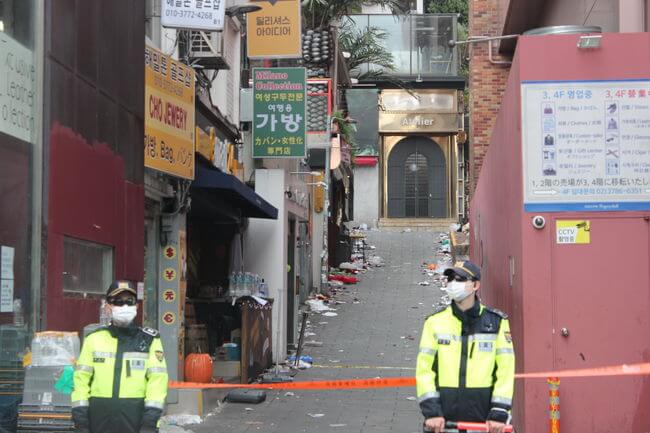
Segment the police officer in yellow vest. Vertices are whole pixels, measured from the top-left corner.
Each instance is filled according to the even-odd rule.
[[[88,433],[149,433],[157,431],[157,425],[164,407],[168,383],[168,376],[161,341],[157,330],[137,327],[134,322],[137,312],[136,292],[131,283],[126,281],[115,281],[108,289],[106,298],[111,311],[111,325],[93,332],[86,337],[75,369],[72,399],[72,413],[77,432]]]
[[[425,322],[421,338],[416,369],[417,393],[419,404],[425,419],[425,431],[441,432],[445,427],[445,421],[487,422],[490,433],[502,433],[504,426],[509,423],[513,395],[515,360],[508,319],[504,313],[481,304],[476,294],[480,286],[480,268],[470,261],[458,262],[443,273],[447,278],[446,291],[452,301],[451,305],[437,310]]]

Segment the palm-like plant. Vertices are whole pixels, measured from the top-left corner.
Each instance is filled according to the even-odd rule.
[[[302,9],[304,17],[310,24],[312,28],[322,27],[340,19],[344,16],[360,12],[363,5],[378,5],[399,14],[406,13],[410,10],[409,0],[302,0]]]
[[[347,60],[347,66],[350,71],[357,79],[361,80],[382,77],[385,72],[394,70],[394,61],[392,53],[386,49],[382,42],[387,36],[386,32],[376,27],[356,28],[352,25],[346,23],[341,29],[339,33],[339,45],[341,50],[348,52],[350,56]],[[361,66],[368,65],[368,70],[363,72]],[[378,67],[373,70],[372,66]]]

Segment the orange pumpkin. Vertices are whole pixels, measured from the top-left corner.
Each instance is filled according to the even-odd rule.
[[[185,374],[185,380],[189,382],[202,383],[210,383],[212,379],[213,367],[213,363],[211,357],[207,354],[197,353],[193,353],[186,356],[184,372]]]

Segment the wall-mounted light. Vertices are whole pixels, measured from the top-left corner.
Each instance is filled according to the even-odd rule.
[[[601,47],[602,35],[582,35],[579,39],[577,45],[577,49],[597,49]]]

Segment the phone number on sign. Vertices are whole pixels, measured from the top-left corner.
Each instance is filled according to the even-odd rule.
[[[210,20],[213,16],[212,12],[203,12],[187,11],[171,10],[167,9],[165,15],[168,17],[180,18],[199,19]]]

